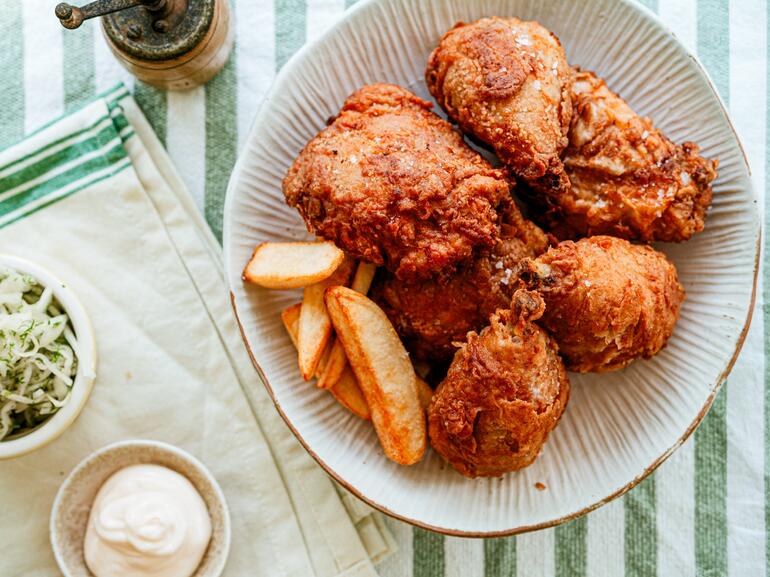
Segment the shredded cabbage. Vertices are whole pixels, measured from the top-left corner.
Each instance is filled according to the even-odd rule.
[[[26,432],[49,418],[68,402],[77,370],[77,342],[68,317],[54,298],[51,288],[42,286],[31,276],[0,266],[0,439]]]

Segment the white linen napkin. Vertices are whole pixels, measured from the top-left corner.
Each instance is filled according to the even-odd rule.
[[[375,576],[373,564],[394,550],[394,541],[377,515],[360,502],[348,509],[332,481],[300,446],[271,403],[244,350],[228,300],[219,247],[145,118],[121,85],[73,115],[61,119],[0,154],[0,251],[36,261],[70,285],[84,302],[95,329],[98,351],[97,381],[81,416],[62,437],[43,449],[11,461],[0,462],[0,485],[4,494],[0,526],[4,570],[11,576],[50,576],[56,567],[48,541],[49,512],[56,492],[66,474],[91,451],[119,439],[146,438],[162,440],[184,448],[203,461],[221,484],[233,518],[233,543],[225,575],[274,576]]]

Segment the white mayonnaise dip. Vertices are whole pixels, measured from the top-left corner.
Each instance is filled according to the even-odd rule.
[[[204,501],[190,481],[182,475],[163,466],[145,464],[126,467],[113,474],[98,491],[91,510],[85,537],[84,550],[86,563],[95,577],[190,577],[199,565],[211,538],[211,521]]]

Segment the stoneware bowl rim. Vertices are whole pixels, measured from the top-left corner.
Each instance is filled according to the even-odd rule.
[[[98,463],[102,457],[111,453],[133,451],[136,459],[135,464],[143,464],[152,462],[141,458],[141,454],[149,449],[168,454],[181,460],[201,477],[216,501],[221,505],[222,515],[222,530],[218,534],[213,531],[206,557],[216,539],[221,542],[215,559],[211,560],[207,572],[199,577],[218,577],[223,571],[226,564],[231,544],[231,522],[229,509],[224,494],[215,477],[201,461],[183,449],[165,442],[148,439],[119,440],[97,449],[84,458],[67,476],[57,492],[51,511],[49,526],[49,538],[56,562],[65,577],[71,577],[70,568],[59,546],[60,536],[56,525],[64,500],[71,491],[76,490],[77,484],[87,478],[90,469]],[[102,483],[112,474],[123,467],[119,467],[104,476]],[[187,477],[183,470],[178,472]],[[198,577],[197,570],[193,577]]]

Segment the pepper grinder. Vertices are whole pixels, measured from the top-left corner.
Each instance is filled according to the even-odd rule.
[[[155,87],[172,90],[184,90],[206,83],[220,71],[229,57],[233,41],[230,12],[228,0],[97,0],[79,8],[65,3],[59,3],[54,11],[64,27],[70,29],[78,28],[84,20],[101,16],[104,35],[111,50],[124,67],[139,79]]]

